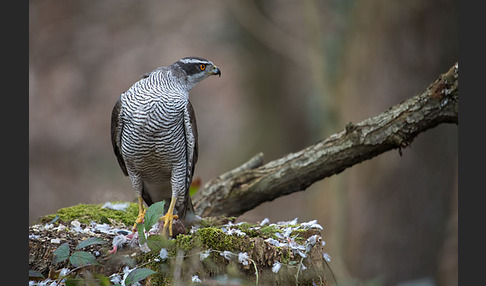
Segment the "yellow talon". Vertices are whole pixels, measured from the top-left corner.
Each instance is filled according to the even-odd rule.
[[[172,196],[169,208],[166,214],[159,219],[160,221],[164,221],[164,225],[162,231],[162,235],[166,237],[167,236],[166,233],[168,227],[169,229],[169,236],[172,237],[172,228],[173,220],[178,218],[178,215],[173,215],[174,207],[175,209],[175,205],[177,198]]]
[[[137,224],[142,223],[144,219],[145,213],[146,211],[143,206],[143,199],[139,196],[138,198],[139,212],[136,220],[132,229],[133,232],[136,232],[137,230]]]

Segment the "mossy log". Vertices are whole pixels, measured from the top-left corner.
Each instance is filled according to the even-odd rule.
[[[290,285],[326,285],[330,272],[324,248],[325,244],[321,236],[322,227],[315,222],[297,223],[297,220],[272,224],[265,221],[261,224],[235,223],[235,217],[218,217],[202,219],[196,227],[171,239],[166,239],[158,234],[148,235],[146,245],[140,245],[137,235],[129,231],[136,216],[136,204],[130,203],[126,210],[122,211],[105,209],[100,205],[81,205],[60,209],[57,213],[40,218],[38,223],[29,227],[29,258],[30,280],[50,280],[86,283],[90,281],[97,285],[111,285],[126,278],[126,271],[136,269],[150,269],[156,272],[140,281],[141,285],[188,285],[192,283],[204,285]],[[62,244],[67,243],[70,249],[69,256],[74,254],[80,242],[96,236],[105,242],[87,246],[82,250],[93,254],[96,259],[95,263],[74,267],[69,259],[54,263],[54,253]],[[120,238],[126,239],[120,244]],[[114,253],[114,244],[118,246]]]

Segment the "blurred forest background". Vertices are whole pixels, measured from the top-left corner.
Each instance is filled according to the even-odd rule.
[[[191,98],[198,120],[200,154],[195,174],[205,182],[243,163],[258,152],[264,152],[267,162],[303,148],[342,130],[348,122],[358,123],[420,92],[458,60],[458,1],[454,0],[286,1],[267,0],[263,1],[130,1],[126,0],[80,1],[43,0],[29,2],[29,223],[33,223],[37,217],[54,212],[59,208],[81,203],[100,203],[117,200],[134,201],[135,195],[128,178],[124,177],[113,154],[110,139],[110,115],[116,99],[144,73],[187,56],[200,56],[211,60],[222,69],[222,76],[207,79],[192,90]],[[339,285],[453,285],[457,285],[457,207],[458,125],[441,125],[420,135],[400,156],[398,151],[388,152],[315,184],[306,190],[268,202],[244,214],[239,220],[260,221],[267,217],[273,222],[298,218],[301,222],[316,219],[324,227],[323,236]]]

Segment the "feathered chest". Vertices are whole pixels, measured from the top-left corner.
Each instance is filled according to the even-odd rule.
[[[122,106],[122,118],[123,122],[122,139],[122,152],[130,168],[144,168],[148,173],[149,170],[161,172],[173,164],[177,164],[185,160],[186,148],[186,139],[184,123],[185,119],[184,112],[187,104],[184,100],[157,98],[131,98],[128,96]]]
[[[122,110],[123,114],[122,119],[124,123],[124,130],[133,135],[137,135],[147,140],[164,138],[169,141],[173,137],[182,131],[184,124],[184,111],[187,105],[187,101],[179,98],[149,97],[143,97],[127,96],[123,103]]]

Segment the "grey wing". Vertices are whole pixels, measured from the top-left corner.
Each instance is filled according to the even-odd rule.
[[[194,222],[195,218],[195,214],[191,198],[189,192],[190,187],[192,180],[196,163],[198,158],[198,137],[195,113],[192,106],[189,101],[184,111],[184,128],[186,144],[186,186],[184,195],[184,202],[177,207],[177,211],[180,217],[184,222],[187,228]]]
[[[121,153],[122,136],[123,124],[120,120],[121,105],[121,101],[120,97],[119,97],[113,108],[111,118],[111,139],[114,153],[122,170],[126,177],[128,175],[127,168]]]
[[[189,122],[189,125],[186,124],[185,128],[186,136],[186,145],[187,171],[188,169],[187,178],[187,183],[186,190],[189,190],[198,156],[198,134],[197,129],[196,118],[194,110],[189,100],[186,110],[185,115],[190,118],[184,120],[185,122]]]

